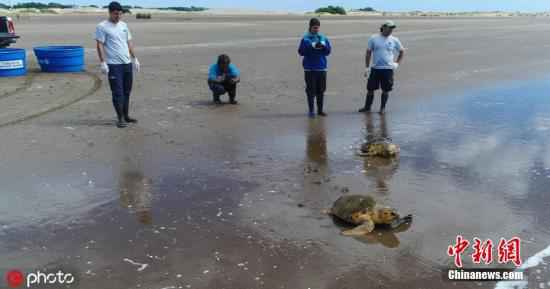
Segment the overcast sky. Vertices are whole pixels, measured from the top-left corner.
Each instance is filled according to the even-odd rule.
[[[492,11],[496,10],[513,11],[524,11],[528,12],[539,11],[550,11],[550,0],[526,0],[522,1],[518,0],[393,0],[389,1],[375,0],[368,1],[348,0],[341,0],[327,1],[321,0],[311,1],[289,0],[235,0],[231,1],[223,0],[184,0],[180,1],[172,0],[157,1],[149,0],[119,0],[123,5],[139,5],[148,7],[169,6],[201,6],[211,8],[235,8],[239,9],[248,8],[258,10],[268,10],[301,12],[314,10],[320,6],[335,5],[343,6],[347,8],[355,8],[372,7],[378,10],[391,11],[409,11],[413,10],[436,11]],[[43,0],[39,2],[57,2],[65,4],[74,4],[85,5],[90,4],[105,5],[110,1],[84,0]],[[22,2],[29,2],[32,0],[12,0],[13,3]],[[10,0],[0,0],[0,3],[9,4]]]

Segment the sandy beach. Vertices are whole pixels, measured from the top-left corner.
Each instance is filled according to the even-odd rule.
[[[326,98],[327,118],[307,119],[303,69],[296,49],[309,17],[297,15],[214,15],[198,14],[153,15],[153,20],[126,18],[134,37],[143,72],[136,75],[131,110],[140,123],[125,130],[116,129],[107,80],[100,73],[92,34],[103,15],[24,16],[15,25],[21,38],[15,46],[27,49],[31,60],[32,46],[74,44],[86,47],[87,74],[45,76],[37,73],[35,60],[28,78],[0,79],[0,129],[4,137],[0,152],[0,237],[0,273],[12,269],[62,268],[79,274],[78,288],[206,288],[315,288],[332,289],[355,288],[495,288],[495,283],[445,281],[441,271],[454,263],[446,251],[460,233],[467,238],[494,239],[521,236],[524,261],[549,246],[548,211],[550,185],[548,73],[550,38],[542,36],[550,29],[550,20],[544,17],[396,17],[396,35],[407,48],[385,116],[358,114],[365,98],[364,57],[368,37],[377,32],[385,17],[321,17],[321,29],[332,42]],[[364,239],[340,236],[341,228],[321,212],[342,194],[370,194],[383,203],[415,216],[410,228],[400,233],[380,231]],[[238,106],[213,106],[206,82],[206,71],[220,53],[227,53],[242,72],[242,82],[238,88]],[[369,134],[387,134],[401,146],[401,157],[395,162],[374,162],[356,155],[357,149]],[[548,288],[550,279],[546,264],[530,268],[528,288]],[[476,267],[466,255],[467,265]]]

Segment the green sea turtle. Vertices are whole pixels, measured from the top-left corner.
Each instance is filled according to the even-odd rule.
[[[379,157],[388,158],[395,157],[399,154],[400,150],[399,146],[391,142],[391,139],[387,138],[378,138],[367,142],[362,145],[360,151],[359,156],[375,157]]]
[[[348,236],[360,236],[368,234],[372,232],[376,225],[384,225],[396,228],[405,223],[412,221],[412,217],[410,214],[402,219],[395,209],[388,207],[378,206],[375,201],[371,196],[355,195],[346,195],[341,197],[334,202],[333,206],[327,213],[345,222],[357,226],[350,230],[343,231],[342,234]]]

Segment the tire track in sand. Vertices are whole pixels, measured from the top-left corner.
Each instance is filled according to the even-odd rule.
[[[92,80],[93,84],[91,88],[83,94],[49,108],[18,117],[14,119],[2,122],[0,122],[0,128],[16,124],[36,118],[40,117],[52,112],[65,108],[82,100],[92,95],[98,91],[102,87],[102,82],[101,78],[97,76],[97,74],[87,71],[80,74],[84,75]],[[22,86],[13,91],[6,93],[0,95],[0,99],[5,99],[9,97],[28,90],[32,85],[36,78],[36,74],[32,72]]]
[[[25,82],[19,87],[12,91],[10,91],[0,94],[0,99],[2,99],[16,94],[26,90],[31,86],[34,79],[35,75],[34,73],[29,73],[25,78]]]

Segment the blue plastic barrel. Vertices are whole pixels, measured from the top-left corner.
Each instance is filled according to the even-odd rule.
[[[4,48],[0,50],[0,77],[10,77],[21,76],[25,75],[27,71],[26,52],[24,49]]]
[[[55,72],[59,73],[66,72],[79,72],[83,71],[85,67],[84,54],[84,48],[80,46],[47,46],[45,47],[35,47],[34,52],[37,58],[42,71],[45,72]]]

